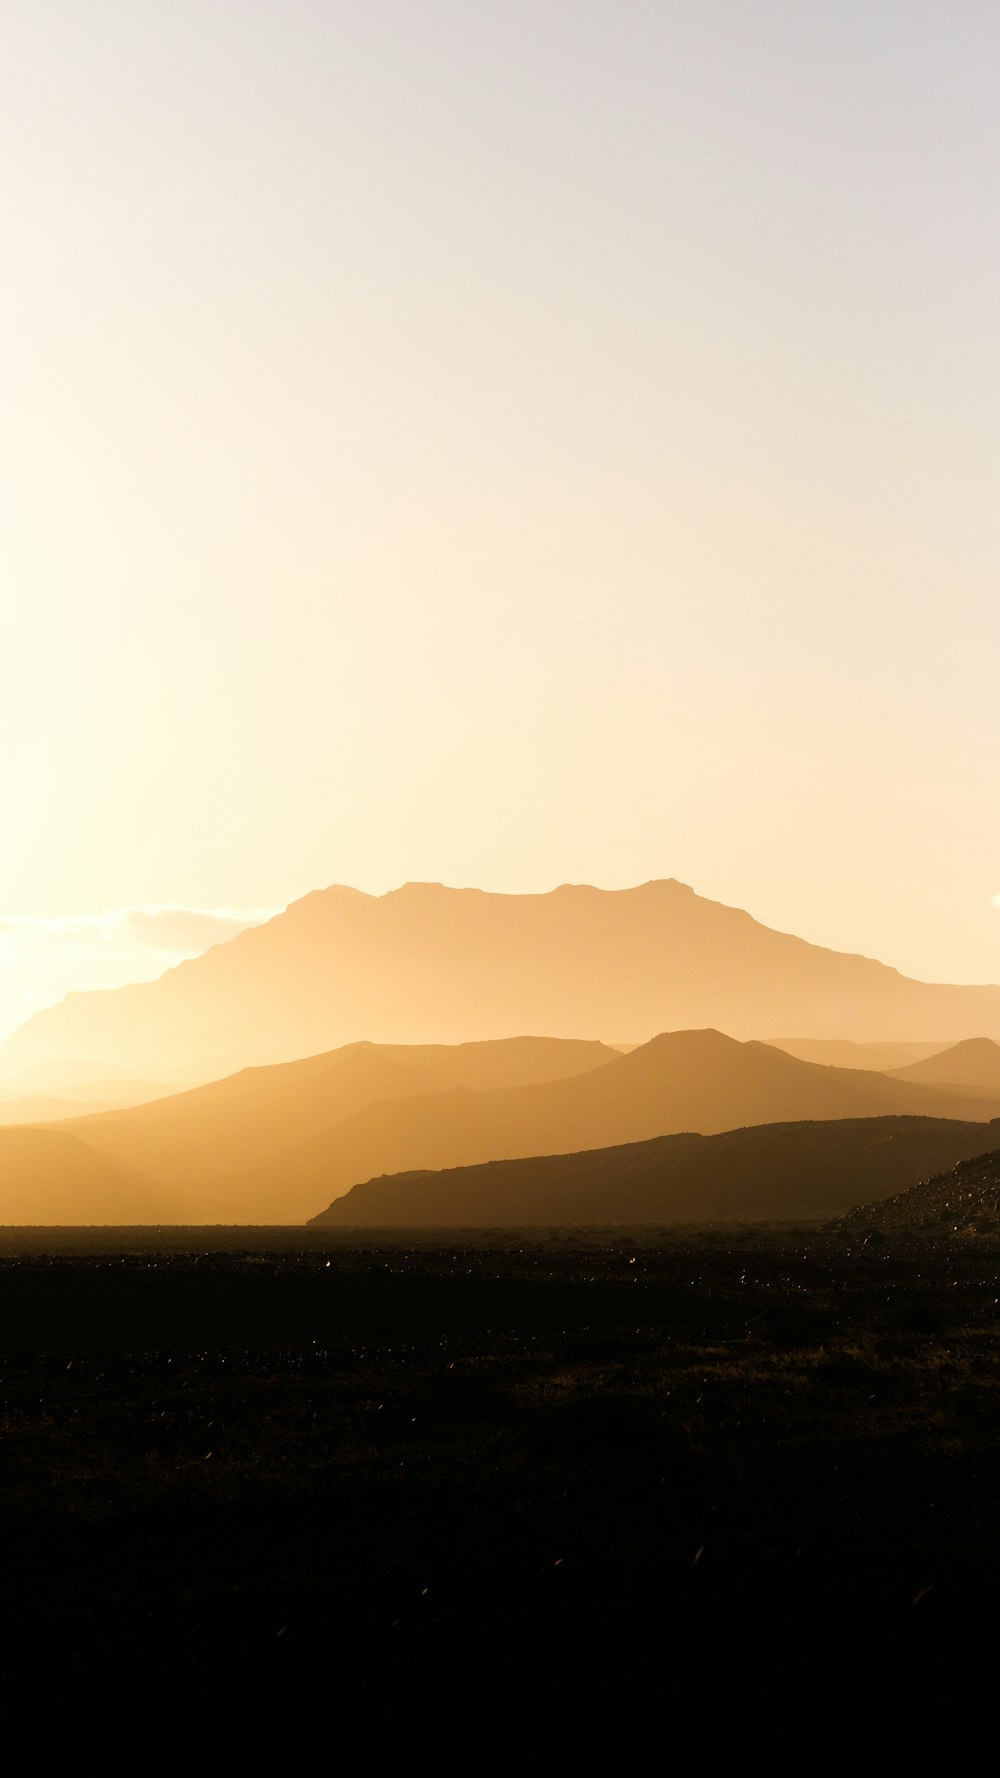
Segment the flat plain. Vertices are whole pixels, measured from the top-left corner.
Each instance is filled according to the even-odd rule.
[[[382,1234],[292,1229],[0,1231],[0,1531],[4,1717],[95,1761],[140,1748],[147,1767],[177,1738],[204,1758],[314,1760],[375,1772],[416,1758],[450,1770],[548,1770],[582,1758],[821,1773],[867,1755],[966,1758],[992,1719],[1000,1552],[1000,1248],[985,1239],[954,1243],[794,1229]]]

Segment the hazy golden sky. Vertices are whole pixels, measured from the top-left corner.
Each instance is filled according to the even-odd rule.
[[[0,468],[0,739],[3,762],[0,913],[29,923],[130,908],[263,909],[335,879],[377,891],[414,877],[512,890],[674,875],[775,925],[937,978],[1000,980],[997,651],[1000,640],[999,12],[981,0],[659,0],[170,0],[4,0],[0,117],[4,408]],[[8,1004],[33,980],[28,939],[5,952]]]

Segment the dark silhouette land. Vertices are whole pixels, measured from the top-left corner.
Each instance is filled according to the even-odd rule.
[[[1000,1579],[996,1500],[1000,1382],[996,1245],[883,1236],[861,1228],[836,1234],[612,1231],[600,1236],[351,1235],[349,1231],[93,1231],[0,1235],[0,1340],[4,1361],[4,1462],[0,1475],[4,1634],[0,1642],[0,1702],[11,1747],[30,1734],[74,1771],[97,1749],[104,1768],[212,1762],[322,1768],[332,1754],[371,1774],[413,1766],[416,1748],[435,1749],[435,1768],[498,1772],[618,1767],[623,1752],[645,1770],[669,1758],[684,1770],[831,1774],[848,1769],[860,1745],[881,1763],[947,1769],[957,1730],[982,1745],[993,1723],[995,1650],[981,1611]]]
[[[684,1225],[809,1222],[838,1216],[857,1203],[859,1191],[875,1202],[1000,1142],[1000,1118],[990,1125],[929,1118],[875,1117],[865,1119],[766,1125],[707,1136],[683,1134],[581,1153],[494,1162],[436,1172],[416,1171],[372,1179],[353,1188],[310,1221],[315,1228],[500,1228],[619,1225]]]

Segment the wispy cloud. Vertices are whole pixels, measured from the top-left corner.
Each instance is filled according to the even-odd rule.
[[[193,908],[174,903],[112,908],[102,912],[43,917],[19,914],[0,914],[0,1038],[33,1013],[74,990],[117,986],[155,977],[170,967],[271,918],[276,909]]]

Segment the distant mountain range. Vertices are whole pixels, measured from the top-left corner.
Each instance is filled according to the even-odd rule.
[[[456,1046],[350,1046],[303,1061],[251,1070],[156,1103],[63,1121],[48,1128],[115,1168],[112,1196],[135,1181],[138,1211],[129,1220],[297,1222],[313,1215],[329,1200],[376,1175],[468,1166],[485,1161],[593,1150],[680,1132],[714,1133],[763,1123],[891,1117],[985,1121],[1000,1114],[1000,1091],[907,1081],[866,1070],[845,1070],[804,1062],[762,1042],[741,1043],[710,1030],[664,1034],[624,1055],[594,1042],[529,1038]],[[5,1203],[4,1140],[22,1132],[0,1130],[0,1222],[12,1220]],[[29,1221],[63,1220],[46,1212],[49,1173]],[[863,1179],[852,1184],[855,1202],[866,1193]],[[18,1179],[28,1188],[22,1159]]]
[[[243,1066],[307,1056],[361,1039],[384,1044],[459,1043],[540,1031],[564,1037],[646,1040],[663,1030],[714,1027],[742,1039],[781,1029],[814,1039],[940,1044],[977,1036],[1000,1038],[1000,988],[925,985],[877,962],[819,947],[760,925],[745,912],[703,899],[679,882],[668,879],[617,892],[567,884],[545,895],[502,895],[414,882],[379,898],[337,886],[307,896],[273,919],[170,970],[156,982],[75,995],[30,1019],[0,1046],[0,1072],[73,1063],[94,1072],[120,1067],[153,1078],[172,1068],[206,1080]]]
[[[295,1150],[375,1103],[414,1104],[424,1094],[452,1090],[514,1089],[595,1069],[616,1058],[616,1052],[598,1043],[538,1037],[454,1046],[378,1046],[362,1043],[294,1063],[255,1069],[155,1102],[104,1114],[78,1115],[38,1131],[0,1130],[0,1221],[62,1221],[65,1217],[49,1213],[54,1177],[47,1165],[52,1146],[26,1150],[15,1141],[22,1135],[59,1135],[71,1180],[78,1151],[86,1151],[94,1203],[120,1205],[129,1180],[135,1192],[134,1215],[114,1213],[117,1221],[302,1221],[317,1205],[315,1182],[301,1183],[296,1169]],[[30,1156],[45,1162],[34,1201],[30,1192]],[[114,1168],[106,1190],[96,1163]],[[83,1221],[107,1220],[97,1209]]]
[[[808,1122],[770,1124],[709,1136],[682,1134],[576,1154],[494,1162],[436,1172],[410,1171],[361,1183],[312,1220],[312,1227],[506,1227],[629,1224],[663,1225],[830,1219],[856,1203],[859,1190],[875,1203],[872,1214],[877,1220],[880,1199],[980,1151],[984,1141],[1000,1140],[1000,1127],[927,1118],[877,1117],[828,1123]],[[921,1187],[893,1203],[916,1197]]]
[[[619,1144],[682,1131],[710,1134],[748,1125],[809,1119],[827,1120],[891,1114],[985,1120],[1000,1114],[1000,1093],[910,1084],[867,1071],[847,1071],[801,1062],[763,1043],[739,1043],[715,1031],[667,1033],[585,1076],[522,1088],[428,1095],[416,1099],[370,1105],[350,1119],[291,1150],[282,1163],[302,1196],[327,1184],[330,1196],[376,1174],[465,1166],[492,1159],[550,1155]],[[252,1178],[254,1196],[266,1189],[270,1171],[262,1167]]]

